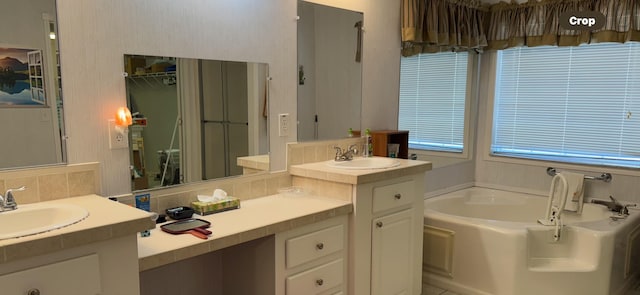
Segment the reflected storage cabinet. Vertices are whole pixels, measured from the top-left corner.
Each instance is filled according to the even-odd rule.
[[[373,156],[389,157],[390,153],[389,144],[398,144],[398,151],[397,158],[408,159],[409,157],[409,148],[408,144],[409,138],[409,131],[401,130],[372,130],[370,131],[373,148]],[[358,137],[365,136],[362,130],[352,130],[353,136]]]
[[[276,294],[283,295],[303,294],[307,295],[320,294],[346,294],[347,286],[347,257],[348,233],[347,215],[337,217],[282,233],[276,235]]]

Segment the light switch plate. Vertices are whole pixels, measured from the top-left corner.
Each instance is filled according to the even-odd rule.
[[[279,130],[279,136],[281,137],[285,137],[289,135],[290,121],[289,113],[283,113],[278,115],[279,121],[278,120]]]

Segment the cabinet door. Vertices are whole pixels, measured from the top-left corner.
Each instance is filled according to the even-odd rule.
[[[39,294],[48,295],[92,295],[101,293],[100,275],[99,268],[98,255],[94,254],[91,255],[51,264],[4,275],[0,277],[1,294],[31,294],[27,291],[34,290],[38,290]]]
[[[391,214],[374,219],[372,225],[372,247],[371,294],[376,295],[385,295],[412,294],[412,277],[411,269],[413,257],[413,246],[415,237],[412,236],[413,218],[411,208],[397,213]]]

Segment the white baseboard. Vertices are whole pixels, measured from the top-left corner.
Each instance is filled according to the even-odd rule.
[[[449,279],[442,277],[438,275],[427,272],[423,270],[423,284],[431,285],[436,287],[461,294],[470,295],[493,295],[479,290],[475,289],[456,283]]]

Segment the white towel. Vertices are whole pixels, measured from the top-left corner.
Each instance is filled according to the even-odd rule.
[[[579,173],[565,172],[561,172],[565,177],[567,182],[568,188],[568,194],[566,202],[564,209],[568,211],[572,211],[580,214],[582,211],[584,199],[584,175]]]

